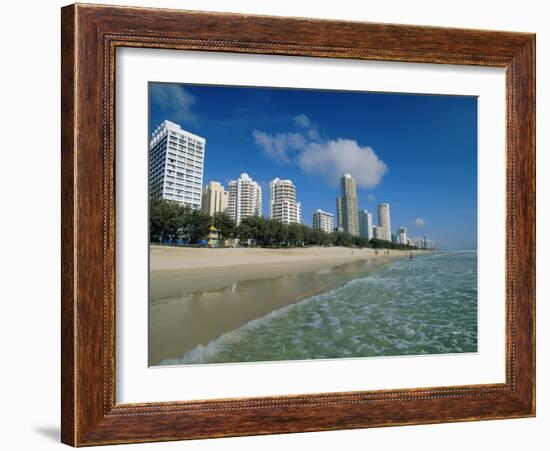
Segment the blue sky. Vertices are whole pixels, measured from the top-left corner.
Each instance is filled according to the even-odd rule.
[[[476,97],[261,88],[189,85],[149,83],[150,120],[150,132],[165,119],[181,124],[182,128],[206,138],[204,181],[219,180],[225,185],[245,172],[262,184],[264,216],[268,211],[268,182],[276,177],[290,179],[296,184],[298,200],[302,203],[303,221],[310,225],[312,214],[318,208],[334,213],[336,198],[339,194],[338,180],[343,172],[350,172],[358,182],[359,208],[371,210],[376,224],[376,204],[386,202],[390,204],[393,232],[400,226],[407,226],[411,237],[426,235],[441,247],[453,249],[473,249],[477,247],[477,103]]]

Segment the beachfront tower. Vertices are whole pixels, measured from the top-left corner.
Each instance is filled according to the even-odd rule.
[[[343,220],[342,203],[342,199],[343,198],[339,197],[336,200],[336,225],[335,230],[339,232],[343,232]]]
[[[349,173],[345,173],[340,180],[341,190],[340,202],[341,204],[341,220],[339,217],[343,231],[348,233],[353,236],[359,236],[359,223],[358,206],[356,184],[355,180]]]
[[[407,235],[407,227],[400,227],[397,232],[397,243],[399,244],[403,244],[407,245],[409,241]]]
[[[153,131],[149,146],[149,192],[151,197],[159,198],[190,206],[194,209],[201,209],[201,202],[205,148],[206,139],[184,130],[178,124],[165,120]]]
[[[380,239],[384,240],[391,241],[391,232],[390,209],[390,205],[387,203],[383,203],[378,205],[378,227],[382,229],[380,235]]]
[[[332,213],[326,212],[320,209],[313,213],[312,227],[323,231],[327,233],[332,233],[334,226],[334,216]]]
[[[204,186],[202,197],[202,211],[212,217],[215,213],[225,212],[228,207],[229,194],[221,183],[216,181],[211,181],[210,183]]]
[[[372,213],[368,212],[368,210],[363,210],[359,212],[359,218],[360,236],[369,240],[373,238],[373,220]]]
[[[269,210],[270,218],[277,220],[285,224],[297,223],[301,223],[301,204],[296,199],[296,188],[291,180],[283,180],[276,178],[270,182],[270,199]]]
[[[229,182],[229,189],[228,212],[237,225],[245,218],[251,216],[261,216],[262,212],[262,187],[256,182],[246,173],[242,173],[238,179]]]

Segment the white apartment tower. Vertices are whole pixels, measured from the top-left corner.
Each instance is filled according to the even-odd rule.
[[[368,210],[363,210],[359,212],[359,220],[360,236],[369,240],[373,238],[373,220],[372,213],[368,212]]]
[[[297,223],[301,223],[301,204],[296,201],[296,188],[291,180],[283,180],[276,178],[270,182],[270,195],[269,214],[271,219],[278,220],[285,224]]]
[[[407,227],[400,227],[397,232],[397,242],[400,244],[408,244],[409,241],[407,235]]]
[[[150,196],[167,200],[190,206],[194,209],[201,209],[201,203],[205,146],[205,139],[182,129],[178,124],[165,120],[152,134],[149,147],[149,190]]]
[[[237,224],[240,224],[241,220],[250,216],[261,216],[262,212],[262,190],[261,186],[250,178],[248,174],[242,173],[238,179],[229,182],[229,188],[228,213]]]
[[[384,240],[391,241],[391,232],[390,209],[390,205],[387,203],[383,203],[378,205],[378,227],[382,229],[380,232],[380,239]]]
[[[327,233],[332,233],[334,228],[334,214],[326,212],[320,209],[313,213],[313,217],[312,226],[314,229],[318,229],[323,231]]]
[[[229,194],[220,182],[212,181],[210,183],[204,186],[202,197],[202,211],[212,217],[215,213],[225,212],[228,207]]]
[[[349,173],[345,173],[340,180],[341,188],[340,202],[337,201],[337,206],[341,212],[341,220],[339,216],[339,226],[342,226],[344,231],[354,236],[359,236],[359,226],[358,205],[356,185],[355,179]]]

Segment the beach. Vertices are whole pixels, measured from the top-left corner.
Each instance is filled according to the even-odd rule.
[[[355,249],[339,247],[317,247],[282,249],[250,248],[184,248],[161,246],[150,246],[150,299],[153,303],[158,300],[175,296],[222,288],[241,281],[280,277],[291,274],[316,271],[322,269],[330,268],[354,261],[369,260],[384,262],[396,258],[409,257],[410,251],[389,250],[389,255],[385,254],[386,250],[378,250],[378,256],[373,248]],[[416,255],[425,251],[411,251]]]
[[[374,249],[356,249],[336,247],[318,247],[283,249],[247,248],[182,248],[158,246],[150,246],[149,365],[155,365],[180,356],[198,346],[204,346],[217,338],[250,322],[291,304],[330,290],[367,273],[381,268],[396,260],[409,257],[410,251],[389,250],[389,255],[385,255],[386,250],[379,250],[377,256]],[[426,251],[412,251],[416,256]]]

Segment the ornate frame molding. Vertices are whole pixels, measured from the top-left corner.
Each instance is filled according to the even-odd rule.
[[[321,430],[534,416],[535,410],[535,36],[530,34],[256,16],[84,5],[77,4],[62,8],[62,438],[63,442],[74,446]],[[187,50],[288,55],[506,67],[507,140],[506,357],[506,383],[502,384],[375,391],[203,401],[185,401],[139,404],[117,404],[115,397],[115,134],[115,68],[117,47],[141,47]]]

